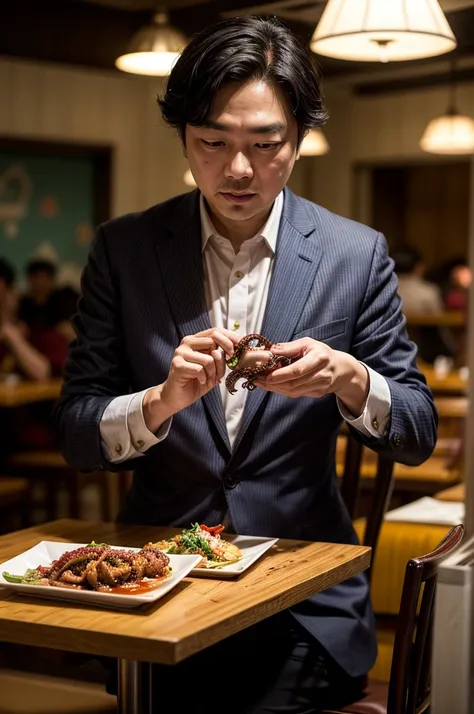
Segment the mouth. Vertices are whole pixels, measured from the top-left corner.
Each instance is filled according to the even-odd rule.
[[[221,192],[221,194],[227,201],[240,204],[247,203],[252,200],[252,198],[257,194],[253,193],[243,193],[225,192]]]

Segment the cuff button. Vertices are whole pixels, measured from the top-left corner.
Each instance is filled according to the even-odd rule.
[[[118,442],[115,446],[115,451],[117,454],[121,454],[123,449],[122,450],[122,445],[119,443]]]
[[[372,421],[372,427],[376,430],[378,430],[379,425],[377,420],[375,417]]]
[[[137,441],[137,445],[140,449],[141,448],[143,447],[145,442],[141,439]]]

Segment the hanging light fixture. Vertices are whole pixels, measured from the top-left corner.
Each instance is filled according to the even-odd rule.
[[[321,129],[316,128],[309,131],[304,138],[301,144],[299,152],[301,156],[313,156],[326,154],[329,150],[329,145]]]
[[[188,168],[184,174],[183,178],[184,184],[194,189],[197,185],[195,181],[194,177],[190,169]]]
[[[378,61],[382,62],[412,60],[447,53],[456,47],[456,39],[437,0],[329,0],[311,39],[310,46],[315,53],[335,58],[356,61]]]
[[[474,153],[474,122],[470,117],[456,113],[446,113],[448,114],[432,119],[429,123],[419,143],[421,148],[425,151],[431,153],[453,155]]]
[[[178,30],[170,25],[167,14],[160,10],[154,16],[151,24],[139,30],[131,39],[127,53],[117,58],[115,64],[118,69],[129,73],[152,76],[165,76],[170,74],[173,65],[179,56],[186,41],[184,35]]]
[[[431,120],[428,124],[419,143],[421,149],[427,152],[439,154],[453,155],[468,154],[474,153],[474,120],[468,116],[460,114],[457,108],[455,95],[456,87],[454,79],[454,63],[451,67],[450,94],[448,108],[445,114]]]

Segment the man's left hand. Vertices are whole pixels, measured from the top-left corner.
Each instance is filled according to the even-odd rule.
[[[344,352],[333,349],[324,343],[305,337],[292,342],[275,344],[271,349],[273,354],[292,358],[293,362],[288,366],[277,369],[266,377],[255,381],[256,386],[291,398],[308,397],[319,398],[331,393],[336,394],[354,416],[358,416],[362,411],[369,391],[370,383],[367,369],[352,356]]]

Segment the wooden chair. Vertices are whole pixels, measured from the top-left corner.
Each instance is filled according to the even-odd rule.
[[[394,645],[394,650],[389,683],[373,681],[369,680],[368,686],[359,699],[339,709],[328,710],[322,714],[421,714],[428,709],[430,702],[431,660],[431,650],[435,591],[437,582],[438,566],[459,546],[464,534],[464,525],[458,525],[453,527],[435,550],[426,555],[411,559],[407,563]],[[417,608],[422,594],[418,617]]]
[[[80,518],[80,500],[81,490],[89,483],[96,483],[99,490],[101,519],[105,521],[111,520],[110,505],[110,497],[106,475],[104,472],[83,473],[70,468],[60,453],[56,451],[28,451],[11,454],[6,461],[6,467],[8,471],[32,482],[39,481],[44,484],[46,492],[45,507],[48,520],[55,520],[58,516],[58,500],[59,486],[64,485],[68,496],[68,516],[74,518]]]
[[[27,480],[10,476],[0,476],[0,531],[5,532],[16,528],[14,527],[25,528],[29,526],[29,485]],[[14,518],[18,523],[14,524]]]
[[[384,517],[389,505],[393,488],[393,475],[394,461],[377,454],[377,464],[375,474],[374,486],[369,504],[362,544],[372,548],[372,563],[374,562],[380,531]],[[341,494],[352,520],[355,518],[356,508],[361,472],[361,466],[364,447],[352,434],[348,433],[345,455],[344,470],[341,485]],[[366,572],[370,582],[372,567]]]

